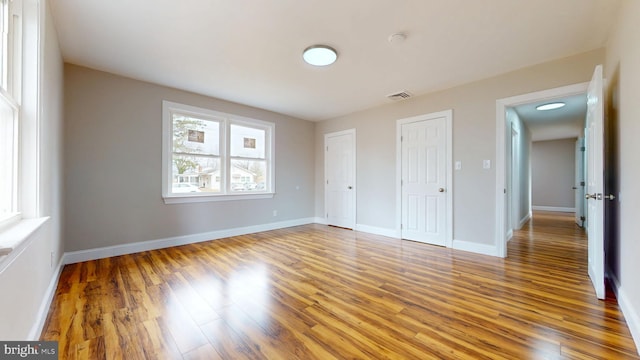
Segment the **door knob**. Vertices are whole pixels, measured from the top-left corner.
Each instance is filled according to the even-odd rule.
[[[585,194],[585,199],[596,199],[596,195],[595,193],[593,194]]]
[[[444,188],[439,188],[438,191],[442,193],[446,191],[445,190]]]
[[[610,200],[614,200],[616,199],[615,195],[611,194],[607,195],[605,195],[604,198]]]
[[[352,189],[352,186],[348,186],[348,189]]]

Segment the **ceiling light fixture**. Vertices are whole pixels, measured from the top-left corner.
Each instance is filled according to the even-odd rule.
[[[564,107],[566,104],[562,102],[553,102],[555,103],[550,103],[537,106],[536,109],[536,110],[543,111],[556,109]]]
[[[333,64],[337,59],[337,51],[331,47],[324,45],[314,45],[305,49],[303,53],[303,57],[304,61],[311,65],[318,66],[325,66]]]

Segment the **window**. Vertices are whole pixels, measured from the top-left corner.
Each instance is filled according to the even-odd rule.
[[[1,31],[0,44],[0,172],[0,225],[19,218],[18,190],[18,165],[20,102],[20,88],[22,75],[21,70],[21,25],[20,21],[21,7],[21,0],[0,0],[0,27]]]
[[[273,150],[274,124],[206,109],[165,101],[163,105],[163,197],[166,203],[213,201],[272,197],[274,192]]]

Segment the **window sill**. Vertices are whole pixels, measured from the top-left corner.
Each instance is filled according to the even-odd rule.
[[[40,217],[42,218],[27,219],[23,219],[12,225],[10,225],[0,231],[0,262],[4,262],[5,258],[7,255],[11,256],[14,251],[24,244],[27,239],[49,219],[49,217]]]
[[[192,203],[208,202],[229,201],[245,200],[266,199],[272,198],[276,193],[257,193],[253,194],[244,194],[222,195],[182,195],[163,196],[164,203],[167,204]]]

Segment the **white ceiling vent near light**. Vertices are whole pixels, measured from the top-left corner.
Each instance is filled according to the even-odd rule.
[[[407,91],[402,91],[400,92],[387,95],[387,99],[388,98],[394,101],[398,101],[406,99],[411,97],[413,95]]]

